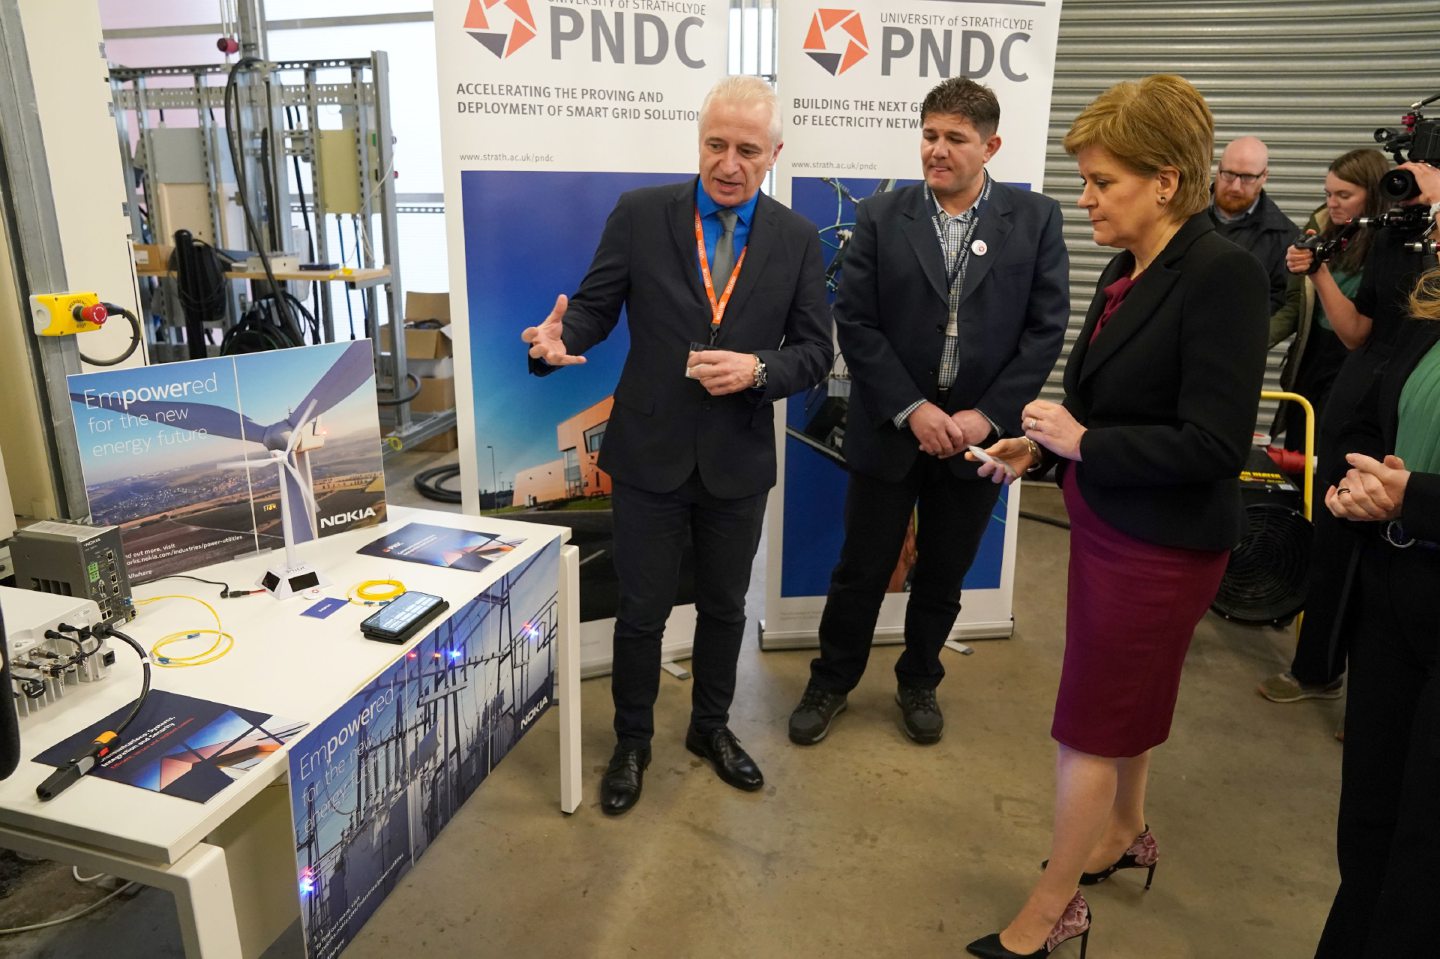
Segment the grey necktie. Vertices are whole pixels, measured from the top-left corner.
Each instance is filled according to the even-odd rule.
[[[717,298],[721,295],[735,264],[734,233],[738,217],[734,210],[720,209],[716,214],[722,225],[724,231],[716,244],[711,272],[713,285]]]

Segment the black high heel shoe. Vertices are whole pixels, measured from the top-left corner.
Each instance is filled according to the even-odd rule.
[[[1079,882],[1081,886],[1090,886],[1103,882],[1120,869],[1144,868],[1148,870],[1144,889],[1150,890],[1158,859],[1158,846],[1147,825],[1145,829],[1115,863],[1104,869],[1097,872],[1082,872]],[[1042,869],[1048,866],[1048,859],[1042,862]]]
[[[981,959],[1044,959],[1049,956],[1064,942],[1077,937],[1081,938],[1079,959],[1085,959],[1088,943],[1088,937],[1093,917],[1083,896],[1078,891],[1067,906],[1063,915],[1052,929],[1044,944],[1036,951],[1026,954],[1015,953],[1004,946],[1001,942],[999,933],[993,933],[967,945],[967,951]]]

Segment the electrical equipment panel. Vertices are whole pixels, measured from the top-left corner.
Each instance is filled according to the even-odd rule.
[[[18,530],[11,542],[11,551],[17,586],[23,589],[93,600],[104,618],[112,622],[127,622],[136,616],[118,526],[96,527],[46,520]]]
[[[115,653],[106,640],[85,636],[78,632],[103,621],[99,608],[92,600],[0,586],[0,608],[4,615],[4,640],[8,645],[14,700],[18,713],[22,718],[59,703],[68,695],[73,695],[79,686],[106,678],[115,660]]]

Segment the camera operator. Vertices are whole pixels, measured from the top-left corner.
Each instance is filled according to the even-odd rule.
[[[1388,205],[1379,184],[1391,167],[1385,155],[1374,148],[1351,150],[1331,162],[1324,181],[1325,204],[1313,213],[1306,227],[1307,242],[1289,248],[1290,259],[1299,260],[1317,246],[1325,251],[1324,276],[1290,275],[1285,306],[1271,315],[1269,340],[1272,346],[1294,333],[1294,340],[1281,368],[1280,388],[1303,395],[1311,404],[1317,421],[1324,416],[1335,380],[1351,351],[1332,315],[1338,307],[1350,321],[1353,332],[1355,309],[1349,298],[1359,287],[1377,230],[1359,230],[1353,225],[1358,218],[1378,216]],[[1281,704],[1311,699],[1339,699],[1343,694],[1344,657],[1339,644],[1333,640],[1338,601],[1350,552],[1348,535],[1340,532],[1336,521],[1321,509],[1311,510],[1314,530],[1309,587],[1295,652],[1289,668],[1262,681],[1256,689],[1263,698]],[[1284,449],[1305,453],[1305,413],[1298,403],[1283,403],[1278,411],[1271,432],[1284,432]],[[1319,501],[1326,484],[1316,482],[1313,499]]]
[[[1344,294],[1327,264],[1322,263],[1311,275],[1317,296],[1337,336],[1348,350],[1335,379],[1317,430],[1315,482],[1319,490],[1335,483],[1346,468],[1338,433],[1350,412],[1361,404],[1377,372],[1391,354],[1398,331],[1409,311],[1409,295],[1421,273],[1435,264],[1435,255],[1411,252],[1406,246],[1416,238],[1396,228],[1374,229],[1360,282],[1352,300]],[[1346,599],[1357,561],[1353,531],[1316,513],[1316,540],[1312,555],[1304,622],[1292,669],[1264,681],[1257,690],[1271,701],[1291,702],[1307,698],[1334,698],[1339,694],[1346,653]],[[1422,163],[1405,163],[1399,168],[1412,171],[1420,194],[1404,202],[1404,206],[1430,205],[1440,199],[1440,170]],[[1294,274],[1310,272],[1315,255],[1313,251],[1292,245],[1287,252],[1287,265]]]
[[[1430,206],[1431,228],[1429,235],[1432,239],[1440,239],[1440,169],[1427,163],[1415,162],[1411,161],[1400,165],[1396,169],[1408,170],[1415,179],[1418,193],[1413,202]]]

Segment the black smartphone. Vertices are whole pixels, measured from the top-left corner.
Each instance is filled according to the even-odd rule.
[[[406,591],[360,623],[361,633],[367,638],[385,642],[398,643],[406,641],[422,627],[449,607],[449,603],[440,597],[422,592]]]

